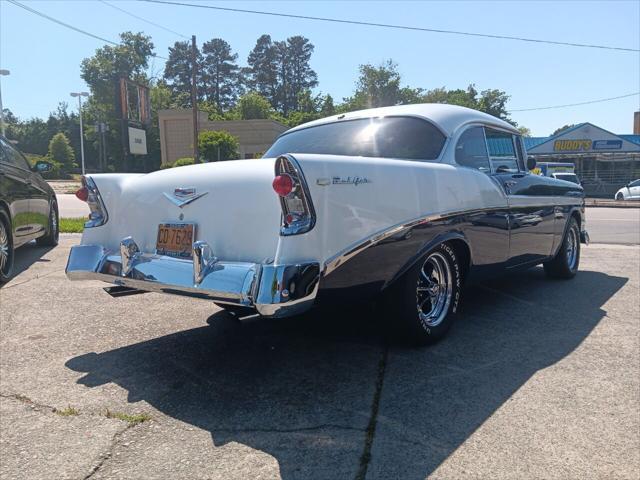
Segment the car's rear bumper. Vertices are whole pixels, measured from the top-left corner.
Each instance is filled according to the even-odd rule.
[[[221,303],[255,308],[259,314],[271,317],[290,316],[306,310],[313,304],[317,293],[320,272],[318,263],[305,263],[290,265],[281,265],[219,261],[205,250],[201,241],[194,245],[194,261],[140,252],[132,239],[124,239],[119,252],[110,251],[99,245],[81,245],[72,247],[66,269],[67,277],[72,280],[98,280],[143,291],[167,293],[211,299]]]

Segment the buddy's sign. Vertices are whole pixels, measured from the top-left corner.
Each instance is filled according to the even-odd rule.
[[[591,150],[592,144],[592,140],[588,139],[566,139],[564,140],[555,140],[554,145],[554,151],[587,151]]]

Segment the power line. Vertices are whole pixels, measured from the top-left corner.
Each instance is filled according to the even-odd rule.
[[[536,43],[576,47],[635,52],[640,52],[640,49],[627,48],[593,44],[587,44],[510,36],[459,31],[419,27],[415,27],[403,25],[379,23],[323,17],[289,14],[283,13],[214,6],[203,4],[197,4],[165,0],[137,0],[144,2],[215,10],[242,13],[309,20],[355,25],[378,27],[395,29],[447,34],[509,40]]]
[[[640,95],[640,92],[632,93],[608,98],[593,100],[582,102],[577,103],[560,105],[540,107],[533,108],[519,109],[509,109],[509,112],[521,112],[553,109],[569,107],[578,106],[597,103],[610,101],[633,96]]]
[[[120,11],[125,14],[144,22],[161,29],[178,36],[183,38],[189,40],[189,37],[156,23],[134,14],[128,11],[108,2],[105,0],[97,0],[102,3],[112,8]]]
[[[15,0],[6,0],[10,3],[29,12],[39,16],[57,24],[65,27],[75,31],[82,34],[107,43],[113,45],[118,46],[119,44],[113,41],[89,32],[78,28],[74,26],[61,21],[43,13],[19,2]],[[159,59],[168,60],[167,58],[157,55],[151,53],[151,56]]]

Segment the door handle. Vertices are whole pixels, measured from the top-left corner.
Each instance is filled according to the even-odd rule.
[[[504,185],[509,188],[516,186],[518,182],[511,180],[509,180],[504,182]]]

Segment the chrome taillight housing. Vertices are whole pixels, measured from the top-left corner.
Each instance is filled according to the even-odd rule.
[[[300,166],[292,155],[281,155],[275,161],[275,176],[273,184],[274,191],[279,195],[282,211],[282,217],[280,234],[284,236],[301,234],[310,231],[315,224],[316,217],[308,187]]]
[[[85,200],[90,209],[89,220],[84,224],[84,228],[91,228],[103,225],[107,222],[108,218],[107,212],[95,182],[89,176],[82,176],[82,186],[81,190],[86,198]]]

